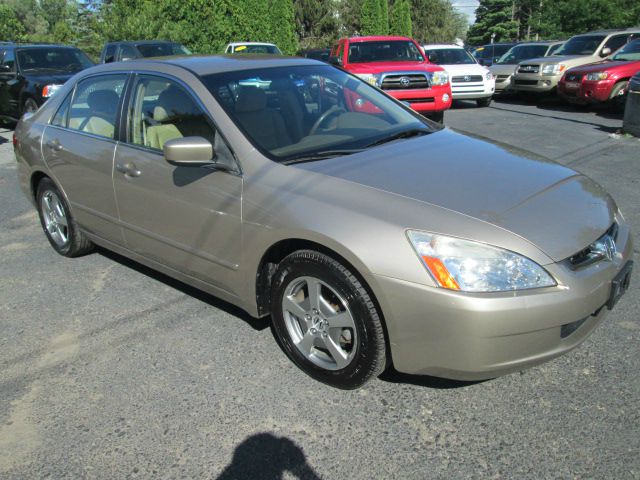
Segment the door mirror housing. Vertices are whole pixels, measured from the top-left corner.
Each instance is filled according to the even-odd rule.
[[[12,71],[12,67],[9,65],[4,64],[0,64],[0,73],[11,73]]]
[[[604,47],[601,52],[600,56],[603,57],[609,56],[612,52],[610,48],[608,47]]]
[[[438,59],[438,55],[434,52],[430,52],[432,53],[429,53],[428,58],[429,62],[436,64],[437,64]]]
[[[164,144],[163,149],[165,160],[169,163],[176,166],[197,166],[214,165],[215,152],[211,142],[202,137],[194,136],[192,137],[183,137],[170,140]]]

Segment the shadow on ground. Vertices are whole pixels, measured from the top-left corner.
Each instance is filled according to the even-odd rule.
[[[288,478],[294,478],[302,480],[321,480],[319,476],[309,464],[301,447],[287,437],[277,437],[269,433],[259,433],[249,437],[236,447],[232,461],[217,478],[217,480],[237,480],[242,479],[263,480],[276,480],[283,479],[286,471]]]
[[[269,327],[270,323],[268,319],[256,319],[243,310],[233,305],[203,291],[179,281],[114,252],[98,247],[97,253],[124,266],[134,270],[196,299],[236,317],[244,321],[251,326],[254,330],[261,331]]]
[[[489,380],[475,381],[461,381],[429,376],[427,375],[414,375],[402,373],[397,371],[392,367],[384,372],[379,378],[380,380],[391,383],[398,384],[407,384],[435,389],[455,389],[472,386],[481,383],[488,381]]]

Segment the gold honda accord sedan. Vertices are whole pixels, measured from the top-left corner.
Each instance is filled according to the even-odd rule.
[[[629,286],[632,246],[629,227],[612,198],[588,177],[550,161],[516,155],[498,146],[463,136],[432,123],[369,84],[337,68],[305,58],[173,57],[107,64],[79,72],[37,112],[20,120],[13,139],[22,189],[37,208],[45,234],[55,251],[70,258],[86,254],[99,244],[239,306],[256,317],[270,316],[276,337],[291,360],[311,377],[339,388],[357,388],[392,364],[397,371],[466,380],[490,378],[549,360],[579,345],[604,318]]]

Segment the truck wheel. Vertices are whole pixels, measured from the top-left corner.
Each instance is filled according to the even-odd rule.
[[[628,85],[629,81],[621,81],[616,83],[613,88],[609,98],[609,104],[611,109],[616,112],[620,113],[624,111],[625,106],[626,102]]]

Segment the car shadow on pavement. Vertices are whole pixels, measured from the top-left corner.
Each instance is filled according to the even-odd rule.
[[[321,478],[308,463],[301,447],[287,437],[278,437],[270,433],[258,433],[247,438],[235,449],[232,461],[217,478],[217,480],[259,479],[277,480],[285,478],[284,474],[287,473],[286,478],[293,478],[303,480],[317,480]]]
[[[109,259],[173,288],[187,295],[236,317],[242,320],[251,326],[254,330],[261,331],[267,329],[271,322],[267,319],[256,319],[243,310],[225,301],[155,270],[128,258],[106,249],[97,246],[97,253]]]
[[[454,380],[424,375],[414,375],[402,373],[397,371],[392,367],[386,370],[383,374],[378,377],[380,380],[391,383],[400,384],[407,384],[435,389],[456,389],[474,385],[488,381],[489,380],[469,381]]]

